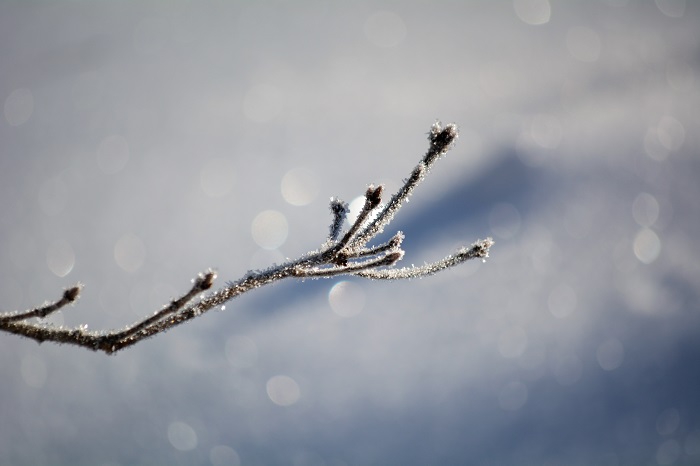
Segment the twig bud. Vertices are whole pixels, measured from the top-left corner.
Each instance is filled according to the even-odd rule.
[[[393,265],[397,262],[402,259],[404,255],[404,251],[400,250],[398,251],[392,252],[387,254],[386,257],[387,265]]]
[[[77,285],[65,290],[63,294],[63,299],[66,301],[71,303],[75,301],[79,296],[82,286],[81,284],[77,284]]]
[[[443,128],[440,122],[436,121],[433,125],[429,134],[430,148],[424,160],[429,167],[435,160],[448,151],[459,135],[456,124],[448,124]]]
[[[476,250],[477,256],[484,259],[489,257],[489,251],[495,242],[489,237],[485,239],[477,241],[473,246]]]
[[[203,291],[211,288],[215,279],[216,279],[217,275],[214,271],[210,270],[205,273],[200,273],[194,283],[194,288],[196,288]]]
[[[373,185],[370,185],[367,190],[365,195],[366,201],[366,207],[369,211],[375,208],[381,203],[381,197],[383,190],[383,185],[380,185],[375,188]]]
[[[339,199],[335,198],[331,198],[330,205],[331,212],[335,215],[342,216],[340,215],[345,215],[349,212],[349,208],[347,204],[343,201]]]

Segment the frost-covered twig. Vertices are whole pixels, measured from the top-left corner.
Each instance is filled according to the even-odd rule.
[[[333,215],[333,220],[330,227],[330,232],[328,240],[331,242],[335,242],[342,231],[343,222],[344,223],[349,212],[349,208],[346,202],[331,197],[330,208]]]
[[[82,288],[80,284],[66,290],[58,301],[24,312],[0,313],[0,330],[19,335],[41,342],[46,341],[71,344],[111,354],[154,335],[161,333],[217,307],[243,293],[286,278],[325,278],[343,275],[353,275],[373,279],[408,279],[430,275],[473,258],[485,259],[494,241],[490,238],[480,240],[438,261],[420,267],[394,268],[395,264],[402,259],[404,252],[401,247],[404,234],[398,231],[387,243],[369,247],[368,242],[382,232],[438,159],[450,149],[457,137],[456,125],[443,126],[436,121],[429,134],[430,147],[398,192],[382,207],[383,187],[370,185],[365,194],[365,203],[359,215],[342,235],[342,228],[349,210],[346,203],[337,199],[331,199],[332,222],[328,238],[321,248],[298,258],[262,271],[249,272],[246,276],[209,295],[202,294],[212,286],[217,274],[210,270],[194,279],[189,291],[146,318],[123,329],[110,331],[88,331],[86,326],[70,329],[27,321],[32,318],[42,318],[76,301]],[[199,296],[199,300],[192,303]]]
[[[41,307],[22,312],[6,313],[0,315],[0,322],[14,322],[29,319],[34,317],[43,318],[59,310],[65,306],[74,302],[75,302],[79,295],[82,285],[79,284],[66,290],[65,290],[62,296],[59,300],[52,303],[47,303]]]

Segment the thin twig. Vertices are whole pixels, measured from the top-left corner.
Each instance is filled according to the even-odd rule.
[[[383,244],[367,249],[363,249],[358,251],[349,257],[358,258],[376,255],[387,251],[394,250],[399,250],[403,240],[405,237],[403,233],[399,231],[387,242]]]
[[[376,188],[371,184],[366,191],[365,196],[365,201],[361,210],[354,222],[350,227],[341,240],[336,243],[330,253],[331,254],[336,254],[342,250],[355,239],[357,233],[363,225],[373,210],[377,208],[381,202],[381,197],[383,190],[383,186],[381,185]]]
[[[200,274],[194,281],[192,288],[184,295],[178,299],[172,301],[169,305],[158,311],[152,316],[114,335],[119,340],[124,340],[143,331],[147,327],[152,326],[166,317],[180,310],[197,295],[206,290],[210,289],[217,275],[211,270],[204,274]]]
[[[329,242],[336,242],[341,232],[343,224],[346,219],[349,209],[347,203],[335,198],[331,198],[330,208],[333,215],[333,220],[330,227]]]
[[[491,238],[476,241],[470,248],[462,248],[455,253],[438,261],[418,267],[406,267],[398,269],[364,270],[356,274],[366,278],[392,280],[417,278],[432,275],[443,270],[457,265],[468,260],[478,258],[484,260],[488,257],[489,249],[494,243]]]
[[[415,188],[423,179],[433,164],[451,148],[458,135],[457,127],[453,124],[448,124],[443,129],[440,123],[436,122],[431,128],[429,135],[430,146],[427,153],[414,169],[408,179],[377,216],[354,240],[353,244],[364,244],[372,238],[383,231],[384,227],[391,221],[402,205],[410,196]]]
[[[375,246],[367,246],[368,242],[382,232],[438,159],[450,149],[457,137],[456,125],[443,126],[438,122],[433,125],[429,134],[430,148],[399,189],[385,206],[381,206],[383,187],[371,185],[366,191],[363,209],[353,223],[341,238],[342,227],[348,213],[348,204],[332,198],[330,206],[333,217],[327,242],[320,248],[298,258],[262,271],[250,272],[242,278],[209,295],[202,294],[212,286],[217,274],[210,270],[198,276],[189,291],[151,315],[123,329],[104,332],[88,331],[86,326],[70,329],[58,328],[40,323],[28,323],[27,319],[44,317],[76,301],[82,288],[80,284],[66,290],[58,301],[24,312],[0,313],[0,330],[29,338],[38,342],[49,341],[74,345],[111,354],[197,317],[248,291],[288,278],[325,278],[349,274],[372,279],[408,279],[427,276],[474,258],[486,259],[493,242],[490,238],[477,241],[468,248],[463,248],[441,260],[420,267],[392,268],[404,255],[401,245],[404,235],[399,231],[388,242]]]
[[[359,262],[354,262],[348,265],[327,267],[323,268],[317,267],[307,268],[301,267],[294,269],[294,275],[301,278],[304,277],[325,278],[342,275],[353,274],[359,275],[364,271],[370,271],[380,267],[388,267],[393,265],[403,257],[404,251],[395,251],[379,257]]]
[[[41,307],[20,313],[12,313],[0,314],[0,322],[14,322],[29,319],[35,317],[44,318],[52,313],[57,311],[67,305],[75,302],[79,296],[80,292],[82,288],[82,284],[78,284],[66,290],[65,290],[61,298],[53,303],[47,304]]]

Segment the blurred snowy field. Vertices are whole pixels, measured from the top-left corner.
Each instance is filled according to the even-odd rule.
[[[58,325],[118,328],[150,313],[186,289],[195,274],[214,266],[223,282],[318,247],[328,233],[330,196],[352,201],[374,182],[395,190],[427,148],[426,134],[435,119],[459,124],[460,138],[386,232],[405,231],[406,264],[435,260],[478,238],[495,237],[491,258],[421,280],[391,283],[346,279],[282,283],[250,293],[205,316],[112,356],[0,334],[0,463],[18,465],[387,465],[391,464],[556,465],[690,465],[700,463],[700,65],[700,3],[685,0],[559,2],[518,0],[451,2],[1,2],[0,11],[0,310],[26,309],[59,297],[64,287],[85,283],[80,302],[48,320]]]

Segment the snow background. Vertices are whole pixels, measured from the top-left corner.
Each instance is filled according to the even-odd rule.
[[[330,195],[351,201],[373,182],[395,189],[428,147],[426,134],[435,119],[459,124],[461,138],[386,232],[405,231],[406,264],[435,260],[478,238],[495,237],[491,257],[427,279],[393,283],[345,279],[282,283],[248,294],[203,317],[112,356],[0,334],[0,463],[13,465],[258,464],[331,465],[400,464],[553,465],[687,465],[700,463],[700,250],[696,245],[700,230],[700,3],[680,0],[568,2],[517,0],[493,2],[3,2],[0,6],[0,277],[0,304],[3,310],[34,308],[79,281],[86,284],[79,303],[49,320],[57,325],[117,328],[148,314],[186,290],[195,274],[215,266],[221,286],[247,272],[317,248],[328,232]]]

